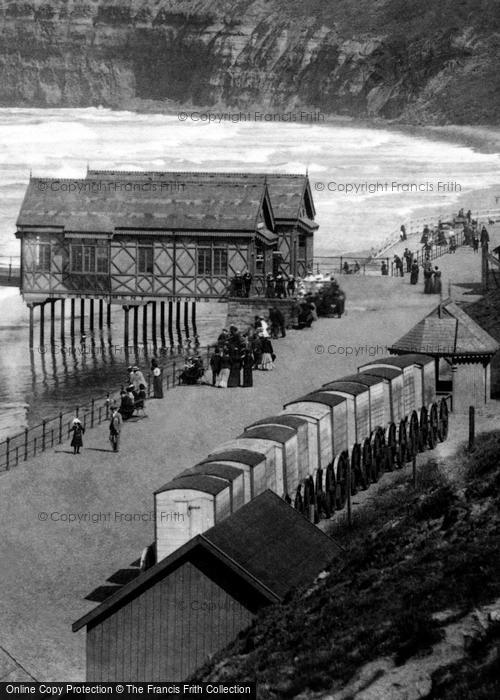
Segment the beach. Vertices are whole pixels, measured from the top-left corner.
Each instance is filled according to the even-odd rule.
[[[0,476],[2,485],[0,519],[3,536],[0,548],[3,570],[3,600],[0,609],[3,648],[37,680],[83,680],[85,664],[84,633],[72,634],[70,624],[94,606],[82,598],[118,569],[127,567],[153,539],[153,491],[234,436],[255,420],[280,411],[283,404],[326,382],[350,373],[372,358],[387,355],[387,347],[405,333],[440,301],[432,295],[422,295],[422,286],[412,287],[407,278],[345,276],[341,281],[348,297],[347,312],[341,319],[321,319],[309,330],[290,332],[285,339],[274,341],[277,360],[274,372],[254,372],[254,388],[216,389],[209,386],[182,386],[166,392],[164,400],[149,400],[145,417],[125,425],[120,454],[111,453],[106,424],[85,433],[83,453],[73,457],[68,442]],[[437,260],[445,278],[464,284],[451,290],[456,298],[475,299],[463,293],[480,279],[480,258],[467,248]],[[80,513],[83,520],[69,523],[66,516]],[[142,520],[131,520],[126,514],[143,514]]]

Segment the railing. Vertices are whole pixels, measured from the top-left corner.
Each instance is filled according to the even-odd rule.
[[[110,406],[112,401],[119,399],[119,390],[97,398],[93,398],[86,405],[78,405],[71,411],[60,412],[58,416],[44,420],[38,425],[26,428],[21,432],[0,442],[0,471],[6,471],[46,450],[62,444],[70,438],[70,431],[74,417],[78,417],[85,429],[95,427],[110,419]],[[179,378],[184,369],[184,363],[173,361],[172,365],[164,369],[161,376],[164,391],[171,389],[179,385]],[[152,375],[148,372],[147,379],[147,398],[151,398],[152,382]],[[207,356],[207,362],[212,345],[202,350]]]
[[[406,229],[407,235],[412,235],[421,232],[424,226],[433,220],[436,216],[431,215],[402,222]],[[391,247],[400,240],[401,231],[397,230],[390,233],[383,241],[378,249],[374,249],[373,253],[373,257],[380,257]],[[477,220],[486,218],[494,220],[500,218],[500,208],[488,209],[471,211],[471,218]],[[439,215],[438,218],[444,222],[453,221],[458,218],[457,214],[448,214]]]
[[[336,274],[356,274],[367,275],[380,274],[380,266],[384,260],[389,269],[390,258],[366,258],[350,256],[318,256],[314,258],[314,267],[317,274],[329,275]],[[359,270],[355,269],[356,262],[359,266]]]
[[[18,282],[20,278],[20,256],[0,256],[0,282],[6,283],[9,282]]]

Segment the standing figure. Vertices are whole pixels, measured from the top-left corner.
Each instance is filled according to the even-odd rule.
[[[230,363],[230,371],[228,379],[227,386],[232,388],[240,386],[241,362],[242,359],[240,347],[236,345],[232,345],[229,349]]]
[[[413,259],[413,254],[408,250],[410,249],[406,248],[405,247],[404,256],[406,263],[406,272],[409,273],[411,272],[411,267]]]
[[[120,437],[122,425],[122,418],[117,406],[114,403],[112,406],[112,413],[109,426],[109,438],[114,452],[119,452],[119,447]]]
[[[276,306],[269,309],[269,319],[271,327],[271,338],[278,338],[278,332],[280,332],[282,337],[286,337],[285,318],[283,314],[280,309]]]
[[[80,454],[80,449],[83,445],[83,440],[82,438],[85,430],[81,422],[78,418],[74,418],[72,423],[72,427],[70,428],[70,432],[73,432],[71,443],[70,443],[73,448],[73,454]]]
[[[253,338],[252,343],[252,353],[254,358],[254,362],[253,367],[258,369],[262,362],[262,338],[261,334],[260,334]]]
[[[221,368],[221,364],[222,352],[220,349],[216,349],[213,353],[210,358],[210,364],[212,375],[212,386],[217,386],[218,376]]]
[[[154,398],[159,399],[163,398],[163,392],[162,369],[158,366],[158,362],[154,357],[151,362],[151,369],[153,376],[153,392]]]
[[[396,271],[396,276],[399,276],[399,274],[402,278],[404,275],[403,262],[401,258],[397,255],[395,255],[394,258],[394,263]]]
[[[265,371],[273,370],[273,363],[276,357],[274,353],[273,347],[270,338],[262,338],[262,356],[260,368]]]
[[[279,272],[275,279],[275,289],[276,297],[280,299],[285,297],[286,296],[285,285],[285,281],[282,274],[280,273]]]
[[[474,253],[478,253],[479,243],[479,235],[477,231],[478,230],[475,230],[473,236],[473,249]]]
[[[286,288],[288,297],[293,297],[295,294],[295,290],[296,286],[295,279],[293,275],[290,275],[288,279]]]
[[[221,359],[220,371],[218,377],[217,386],[221,388],[227,388],[231,367],[231,358],[229,355],[227,346],[225,347],[222,354]]]
[[[251,273],[247,270],[246,270],[243,276],[244,287],[245,291],[245,296],[248,298],[250,295],[251,287],[253,278]]]
[[[403,223],[400,228],[401,233],[400,238],[403,241],[407,240],[407,237],[405,225]]]
[[[428,294],[432,293],[432,278],[433,274],[430,265],[426,265],[423,272],[424,278],[424,294]]]
[[[419,271],[419,267],[418,262],[414,261],[411,266],[410,277],[410,282],[413,286],[414,285],[418,283]]]
[[[440,294],[441,294],[442,289],[441,272],[437,266],[435,266],[433,274],[432,289],[433,293]]]
[[[480,235],[480,239],[481,247],[486,247],[489,243],[490,237],[489,239],[489,234],[485,226],[483,224]]]
[[[275,294],[275,281],[273,276],[272,273],[268,273],[266,277],[266,297],[270,298],[274,298]]]
[[[253,387],[253,367],[255,359],[252,350],[251,345],[247,343],[244,353],[242,362],[243,368],[243,380],[242,387]]]
[[[133,385],[135,391],[138,392],[141,384],[146,385],[146,381],[142,372],[137,366],[133,366],[133,373],[131,381]]]
[[[387,276],[388,274],[388,267],[386,262],[384,260],[381,264],[381,275],[383,276]]]

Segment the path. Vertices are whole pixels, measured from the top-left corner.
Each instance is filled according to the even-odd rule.
[[[71,623],[95,606],[82,598],[118,569],[130,564],[153,539],[153,522],[147,518],[153,507],[153,491],[185,468],[190,467],[224,441],[236,436],[248,423],[278,412],[285,401],[291,400],[334,378],[350,373],[373,356],[387,355],[385,346],[398,339],[437,304],[437,297],[422,295],[422,286],[412,287],[407,276],[403,279],[370,277],[344,278],[348,300],[347,313],[342,319],[322,319],[309,330],[289,333],[285,339],[276,341],[277,363],[274,373],[256,373],[253,389],[220,390],[205,386],[176,388],[166,393],[163,401],[150,401],[147,406],[148,417],[125,426],[120,454],[111,454],[106,425],[85,433],[83,454],[72,456],[68,443],[0,476],[0,560],[2,564],[2,593],[0,605],[0,645],[37,680],[84,680],[85,663],[85,632],[71,633]],[[468,248],[442,258],[442,271],[453,276],[466,269],[467,282],[479,281],[479,259]],[[111,521],[66,523],[60,520],[62,513],[111,513]],[[144,522],[130,522],[114,513],[145,513]],[[49,514],[48,520],[38,520],[41,512]]]

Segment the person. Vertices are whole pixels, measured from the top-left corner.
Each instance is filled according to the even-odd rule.
[[[229,329],[229,335],[227,340],[227,344],[231,350],[234,346],[239,352],[243,346],[243,342],[240,334],[237,327],[232,324]]]
[[[442,289],[441,272],[438,267],[439,266],[435,266],[433,274],[432,287],[433,293],[440,294],[441,294]]]
[[[383,276],[387,276],[388,274],[388,267],[386,262],[384,260],[381,264],[381,275]]]
[[[354,274],[360,273],[361,267],[358,261],[356,260],[354,264]]]
[[[241,275],[241,272],[237,271],[233,279],[233,283],[234,295],[237,297],[242,297],[244,288],[244,280]]]
[[[281,337],[286,337],[285,318],[281,310],[275,306],[269,309],[269,318],[271,326],[271,338],[278,338],[278,331],[282,332],[281,333]]]
[[[154,357],[151,362],[151,369],[153,376],[153,395],[155,399],[162,399],[163,397],[162,369],[158,366],[158,362]]]
[[[240,346],[234,344],[229,346],[230,366],[230,370],[228,379],[227,383],[227,387],[233,388],[240,386],[241,363],[242,357],[241,350]]]
[[[250,295],[251,287],[253,278],[251,273],[247,270],[246,270],[243,276],[245,295],[248,298]]]
[[[242,362],[243,370],[243,378],[242,387],[253,387],[253,368],[255,359],[252,350],[250,343],[248,343],[245,349]]]
[[[424,279],[424,294],[428,294],[432,293],[432,278],[433,274],[430,265],[425,265],[423,273]]]
[[[449,238],[449,252],[452,253],[456,253],[456,238],[454,234],[451,234]]]
[[[395,255],[394,258],[394,263],[396,271],[396,276],[400,275],[402,278],[404,275],[403,262],[401,258],[397,255]]]
[[[275,279],[275,289],[276,297],[280,299],[285,298],[286,294],[285,287],[285,282],[282,274],[279,272]]]
[[[406,228],[404,224],[400,227],[401,234],[400,237],[402,241],[408,240],[407,239]]]
[[[414,285],[418,283],[419,271],[419,267],[418,262],[414,261],[411,266],[410,277],[410,284]]]
[[[73,448],[73,454],[80,454],[80,449],[83,445],[82,437],[85,431],[85,430],[79,418],[74,418],[72,423],[72,427],[70,428],[70,432],[73,432],[71,443],[70,443]]]
[[[111,404],[112,412],[109,427],[109,438],[114,452],[119,452],[119,447],[120,437],[122,425],[122,418],[120,413],[116,404]]]
[[[483,224],[480,235],[480,239],[481,247],[487,247],[489,243],[490,237],[489,239],[489,234],[485,226]]]
[[[217,344],[219,348],[223,348],[227,343],[229,337],[229,333],[228,329],[224,328],[223,328],[217,340]]]
[[[471,222],[472,214],[471,210],[469,209],[466,214],[467,221],[470,223]]]
[[[142,410],[144,415],[145,415],[146,388],[145,384],[141,383],[138,390],[135,402],[134,408],[138,410]]]
[[[272,273],[267,273],[266,280],[266,297],[270,298],[274,298],[275,294],[275,281],[273,276]]]
[[[260,366],[260,370],[269,371],[273,369],[273,363],[276,357],[274,353],[273,347],[270,339],[263,337],[262,340],[262,357]]]
[[[286,288],[287,290],[287,295],[292,298],[295,294],[296,283],[293,275],[290,275],[288,279]]]
[[[301,303],[298,318],[298,324],[297,329],[310,328],[312,324],[313,320],[313,316],[309,305],[305,303]]]
[[[138,392],[141,384],[146,385],[146,381],[142,372],[137,366],[133,366],[133,373],[131,381],[131,384],[133,384],[135,391]]]
[[[478,253],[479,243],[479,235],[477,231],[477,229],[474,233],[473,238],[473,249],[474,253]]]
[[[350,267],[347,261],[345,261],[342,267],[344,275],[345,274],[350,274],[351,270],[350,271]]]
[[[217,348],[212,354],[210,358],[210,364],[212,375],[212,386],[217,386],[218,377],[221,367],[221,363],[222,353],[221,349]]]
[[[406,269],[407,273],[411,273],[411,267],[413,258],[413,254],[410,252],[408,248],[405,248],[405,250],[403,256],[405,258],[406,264]]]
[[[310,301],[309,304],[309,308],[310,308],[313,319],[313,321],[317,321],[318,320],[318,316],[316,304],[315,305],[314,301]]]
[[[259,334],[252,339],[252,353],[254,358],[254,362],[253,366],[255,370],[258,368],[262,361],[262,336]]]
[[[230,373],[231,365],[231,358],[228,352],[227,345],[223,350],[221,357],[220,369],[216,386],[220,388],[227,388]]]
[[[121,400],[119,409],[118,409],[124,421],[132,417],[134,411],[135,405],[135,397],[130,393],[124,390],[122,390],[120,394],[120,398]]]

